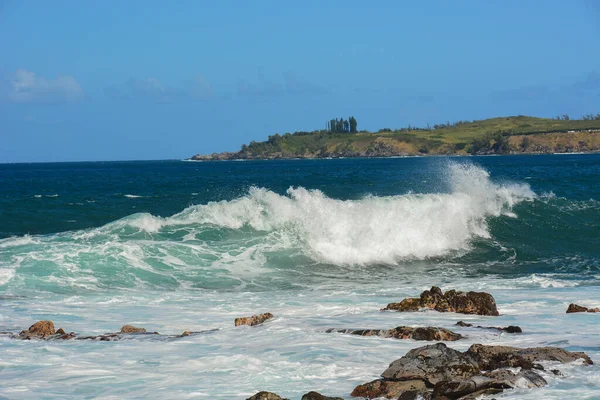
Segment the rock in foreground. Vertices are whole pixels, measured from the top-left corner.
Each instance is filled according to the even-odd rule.
[[[355,397],[373,398],[382,397],[390,399],[415,399],[420,398],[445,400],[452,399],[475,399],[477,396],[498,393],[504,390],[519,387],[535,388],[543,386],[548,383],[532,369],[544,369],[538,362],[545,361],[567,363],[582,359],[585,364],[592,364],[592,360],[583,352],[570,352],[563,349],[551,347],[529,348],[518,348],[507,346],[489,346],[477,344],[473,345],[466,351],[462,352],[449,348],[443,342],[410,350],[406,355],[395,361],[381,374],[382,378],[356,387],[351,395]],[[507,368],[521,367],[517,374]]]
[[[355,330],[351,329],[328,329],[326,333],[340,333],[364,336],[376,336],[384,338],[405,339],[411,339],[423,341],[454,341],[462,339],[462,335],[456,333],[444,328],[436,327],[422,327],[414,328],[406,326],[401,326],[391,329],[373,329],[375,330],[359,329]]]
[[[419,380],[396,381],[379,379],[374,381],[363,384],[358,386],[352,391],[351,396],[356,397],[362,397],[370,399],[384,397],[388,399],[396,399],[404,393],[408,392],[423,393],[427,393],[428,391],[427,387],[423,381]]]
[[[450,312],[494,316],[499,316],[495,300],[491,294],[483,292],[463,292],[452,290],[443,293],[439,287],[434,286],[429,290],[422,292],[419,298],[407,298],[398,303],[389,303],[383,310],[389,310],[405,312],[416,311],[426,308],[435,310],[441,312]]]
[[[245,400],[288,400],[284,398],[283,398],[276,394],[271,392],[261,391]]]
[[[235,326],[238,327],[236,326],[246,325],[253,326],[261,324],[267,320],[271,319],[273,318],[273,314],[267,312],[267,313],[260,314],[258,315],[254,315],[250,317],[246,317],[236,318],[235,321]]]
[[[589,308],[572,303],[568,306],[566,313],[579,313],[581,312],[596,313],[600,312],[600,308]]]
[[[317,392],[313,391],[307,393],[302,396],[301,400],[343,400],[342,398],[325,396]]]

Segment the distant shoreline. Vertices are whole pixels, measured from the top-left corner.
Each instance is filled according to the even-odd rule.
[[[448,156],[524,154],[587,154],[600,152],[600,114],[597,119],[588,119],[577,120],[540,118],[523,116],[495,118],[477,121],[461,121],[437,125],[432,128],[410,127],[392,130],[387,127],[376,132],[360,131],[341,131],[321,130],[310,132],[300,132],[270,135],[266,141],[260,142],[253,141],[236,152],[225,152],[202,155],[197,154],[185,160],[199,161],[294,159],[376,158],[434,156]]]
[[[378,156],[334,157],[320,157],[310,158],[306,157],[286,158],[259,158],[237,159],[196,159],[190,158],[182,159],[179,161],[186,162],[235,162],[258,161],[281,161],[324,160],[362,159],[398,159],[448,157],[466,158],[475,157],[492,157],[505,156],[509,157],[514,156],[541,156],[564,155],[600,155],[600,150],[584,152],[566,152],[544,153],[513,153],[491,154],[436,154],[418,155],[396,156]]]

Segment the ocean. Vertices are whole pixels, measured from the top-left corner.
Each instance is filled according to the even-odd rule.
[[[51,319],[57,327],[87,335],[115,332],[127,323],[172,336],[188,331],[201,332],[184,338],[139,336],[119,341],[22,341],[0,334],[0,399],[122,398],[245,399],[260,390],[272,391],[293,400],[312,390],[349,399],[354,386],[376,379],[392,361],[426,342],[326,333],[327,328],[392,328],[400,325],[445,327],[468,337],[447,346],[465,351],[472,343],[498,344],[522,347],[553,346],[587,353],[597,365],[559,364],[560,375],[542,372],[549,385],[543,388],[505,391],[498,399],[600,399],[600,314],[565,314],[569,303],[600,307],[600,155],[534,155],[514,156],[204,162],[173,161],[0,164],[0,331],[17,333],[39,320]],[[418,295],[433,285],[446,289],[486,291],[495,297],[501,316],[490,317],[434,312],[396,313],[378,311],[387,304]],[[234,318],[270,311],[276,318],[256,327],[234,327]],[[486,326],[520,325],[522,335],[455,326],[459,320]]]

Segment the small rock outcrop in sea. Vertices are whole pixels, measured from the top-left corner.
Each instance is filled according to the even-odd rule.
[[[509,333],[522,333],[522,329],[518,326],[497,327],[473,326],[475,325],[468,323],[467,323],[463,321],[460,321],[455,324],[462,327],[472,327],[480,329],[487,329],[501,331]]]
[[[581,312],[596,313],[600,312],[600,308],[596,307],[597,308],[589,308],[572,303],[568,306],[566,313],[579,313]]]
[[[36,338],[45,338],[56,334],[55,328],[53,322],[48,320],[42,320],[44,321],[39,321],[35,323],[26,330],[21,331],[19,335],[20,336],[25,339]]]
[[[307,393],[302,396],[301,400],[343,400],[343,398],[337,397],[333,397],[325,396],[315,391],[312,391]]]
[[[491,294],[483,292],[463,292],[454,290],[450,290],[444,293],[439,287],[434,286],[429,290],[422,292],[419,298],[407,298],[398,303],[391,303],[381,310],[389,310],[405,312],[414,311],[418,311],[425,308],[432,309],[441,312],[450,312],[494,316],[499,316],[495,300]]]
[[[120,333],[124,334],[133,333],[146,333],[146,329],[144,328],[137,327],[130,325],[125,325],[121,328]]]
[[[261,391],[250,397],[245,400],[286,400],[288,399],[283,398],[278,395],[274,393],[265,391]]]
[[[124,325],[119,332],[88,336],[80,336],[74,332],[67,333],[61,328],[55,331],[53,321],[40,321],[33,324],[29,329],[21,331],[18,335],[12,332],[0,332],[0,336],[5,336],[14,339],[19,339],[26,340],[37,339],[50,341],[53,340],[70,340],[68,339],[80,340],[113,341],[131,339],[164,340],[176,340],[185,337],[195,335],[209,334],[217,331],[220,329],[211,329],[200,331],[185,331],[181,334],[173,335],[162,335],[157,332],[148,332],[143,328],[136,327],[129,325]]]
[[[326,333],[339,333],[366,336],[376,336],[384,338],[405,339],[411,339],[423,341],[455,341],[463,338],[461,335],[444,328],[436,327],[420,327],[414,328],[406,326],[400,326],[392,329],[375,329],[371,330],[365,329],[328,329]]]
[[[273,314],[267,312],[267,313],[260,314],[258,315],[254,315],[250,317],[244,317],[236,318],[235,321],[235,326],[247,325],[252,326],[258,325],[274,317]]]
[[[556,347],[520,348],[505,346],[488,346],[474,343],[465,353],[447,347],[443,342],[410,350],[406,355],[391,363],[382,374],[382,378],[356,387],[351,394],[354,397],[372,398],[384,397],[390,399],[415,399],[419,398],[444,400],[453,399],[474,399],[478,396],[498,393],[506,389],[527,387],[531,388],[542,387],[548,383],[533,369],[544,370],[539,363],[543,361],[566,363],[582,359],[584,364],[592,364],[592,360],[584,352],[570,352]],[[521,367],[516,373],[509,368]]]

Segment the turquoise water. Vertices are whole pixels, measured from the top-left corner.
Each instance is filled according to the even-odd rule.
[[[468,335],[468,339],[450,345],[463,350],[473,343],[531,346],[552,345],[588,352],[594,361],[600,361],[599,314],[565,315],[569,302],[600,307],[600,155],[556,155],[544,156],[311,160],[228,162],[124,162],[0,165],[0,331],[20,331],[39,319],[50,319],[66,330],[92,334],[115,331],[127,323],[168,334],[178,334],[185,330],[210,332],[177,340],[130,340],[118,342],[24,342],[0,338],[0,395],[9,398],[93,398],[145,397],[242,399],[259,390],[271,390],[295,400],[310,389],[348,398],[353,386],[376,378],[390,362],[423,343],[327,334],[325,328],[388,328],[399,325],[437,325]],[[446,289],[487,290],[496,297],[501,316],[496,318],[430,313],[394,314],[378,312],[386,303],[417,294],[434,284]],[[600,398],[600,370],[596,367],[560,366],[564,376],[546,376],[550,386],[536,391],[519,390],[502,394],[501,398]],[[520,325],[525,333],[517,336],[453,327],[459,319],[486,325]],[[267,311],[275,313],[276,319],[259,328],[233,328],[233,318]]]

